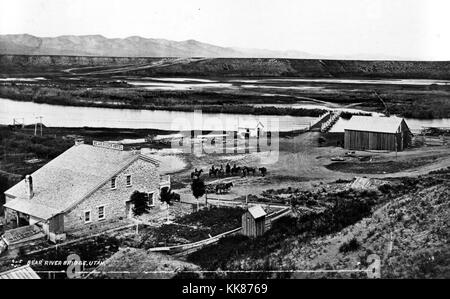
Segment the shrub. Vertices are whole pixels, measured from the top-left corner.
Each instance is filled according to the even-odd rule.
[[[384,185],[380,185],[378,188],[378,190],[384,194],[385,194],[389,193],[392,188],[391,189],[391,185],[387,184],[382,184]]]
[[[141,215],[148,212],[150,208],[149,203],[148,194],[139,192],[140,191],[134,191],[132,195],[130,197],[131,202],[135,205],[134,206],[132,210],[134,215],[137,216]]]
[[[358,240],[354,237],[350,240],[342,244],[339,249],[339,252],[344,253],[355,251],[359,249],[361,245],[360,244]]]
[[[203,180],[199,178],[192,180],[191,188],[193,195],[196,199],[200,198],[201,197],[205,194],[206,190],[205,184]]]

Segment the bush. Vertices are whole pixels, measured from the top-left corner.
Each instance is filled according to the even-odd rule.
[[[140,191],[134,191],[132,195],[130,196],[130,200],[134,205],[133,209],[132,210],[134,215],[137,216],[141,215],[148,212],[150,208],[149,205],[149,201],[148,194],[139,192]]]
[[[248,258],[253,259],[264,258],[270,253],[279,250],[290,250],[285,241],[288,238],[295,236],[300,242],[317,236],[321,236],[339,231],[346,227],[355,223],[370,214],[373,201],[359,200],[338,195],[335,199],[333,207],[319,214],[311,213],[298,218],[286,216],[277,220],[272,224],[271,229],[261,236],[254,239],[250,239],[243,236],[232,236],[221,239],[218,244],[207,246],[188,256],[188,261],[192,262],[201,266],[205,269],[212,270],[220,268],[225,270],[231,261]],[[351,243],[349,248],[355,248],[354,246],[359,243]]]
[[[391,185],[387,184],[382,184],[384,185],[380,185],[378,188],[378,190],[384,194],[385,194],[389,193],[392,188],[391,189]]]
[[[347,242],[346,242],[340,246],[339,251],[339,252],[344,253],[350,252],[358,250],[361,246],[358,240],[354,237],[352,239]]]

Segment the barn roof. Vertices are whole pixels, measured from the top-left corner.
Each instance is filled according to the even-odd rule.
[[[131,151],[123,151],[112,149],[93,146],[85,144],[80,144],[72,147],[31,174],[33,181],[33,188],[34,194],[31,200],[27,197],[27,187],[24,179],[5,192],[9,196],[14,198],[3,206],[45,220],[70,208],[81,200],[85,198],[100,187],[124,168],[139,158],[143,159],[158,165],[158,161]]]
[[[358,116],[356,115],[351,117],[351,118],[345,125],[343,130],[363,131],[370,132],[391,133],[397,133],[401,124],[404,119],[398,117],[368,116]]]
[[[28,265],[25,265],[20,267],[16,268],[3,272],[0,273],[0,279],[40,279],[40,278],[34,270]]]
[[[250,213],[254,219],[257,219],[266,215],[266,213],[262,207],[260,206],[262,205],[256,205],[249,208],[248,211]]]

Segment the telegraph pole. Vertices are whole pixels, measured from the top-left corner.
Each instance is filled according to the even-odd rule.
[[[22,130],[24,127],[24,118],[13,118],[13,126],[15,129],[16,123],[19,125],[21,125]],[[19,121],[22,120],[21,122]]]
[[[43,133],[42,120],[43,116],[40,116],[36,117],[36,120],[39,119],[40,129],[40,134],[42,137]],[[34,135],[37,135],[37,120],[35,123],[35,131]]]

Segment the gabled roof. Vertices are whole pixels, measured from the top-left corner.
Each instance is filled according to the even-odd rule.
[[[4,206],[33,216],[45,220],[72,207],[94,192],[114,176],[118,174],[125,168],[138,159],[142,159],[149,162],[159,165],[158,161],[151,158],[132,151],[122,151],[83,144],[79,144],[72,147],[30,175],[33,177],[33,187],[34,195],[31,200],[27,198],[26,184],[24,179],[4,193],[15,199],[9,200]]]
[[[34,270],[28,265],[24,265],[24,266],[19,267],[3,272],[0,273],[0,279],[40,279],[40,278]]]
[[[10,201],[6,204],[4,206],[13,210],[30,215],[32,215],[37,218],[46,220],[59,213],[60,213],[60,210],[48,206],[34,201],[34,198],[30,200],[19,198]]]
[[[259,205],[256,205],[249,208],[248,211],[252,216],[255,219],[257,219],[266,215],[266,213],[263,208]]]
[[[392,133],[397,133],[404,118],[395,117],[369,116],[358,116],[356,115],[351,117],[351,119],[345,124],[344,129],[345,130],[364,131],[369,132]]]
[[[239,122],[239,129],[244,129],[248,128],[253,129],[260,128],[264,128],[264,126],[262,122],[258,120],[252,119],[248,119],[250,120],[243,120]]]

